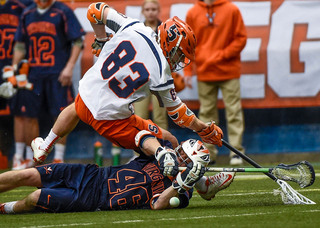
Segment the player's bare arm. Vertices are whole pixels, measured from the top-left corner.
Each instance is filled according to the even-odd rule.
[[[24,58],[25,58],[26,51],[25,44],[26,43],[20,42],[16,42],[14,46],[14,50],[12,62],[12,65],[16,65]]]
[[[67,63],[64,68],[61,72],[59,77],[58,79],[62,86],[70,86],[72,83],[73,70],[77,60],[81,52],[83,46],[83,42],[81,38],[78,38],[78,39],[74,41],[72,47],[70,56]]]

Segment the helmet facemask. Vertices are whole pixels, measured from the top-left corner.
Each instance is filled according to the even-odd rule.
[[[195,51],[196,39],[190,26],[189,26],[184,22],[176,17],[172,17],[174,18],[169,19],[158,27],[158,41],[162,49],[163,53],[167,60],[170,66],[171,71],[175,72],[182,69],[188,65],[194,58]]]
[[[210,153],[209,151],[200,140],[190,139],[186,141],[181,143],[175,150],[178,159],[179,165],[180,167],[184,167],[188,165],[191,162],[199,162],[206,167],[209,163],[210,159]]]

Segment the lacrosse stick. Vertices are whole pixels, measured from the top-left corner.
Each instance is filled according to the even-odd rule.
[[[280,187],[279,189],[274,191],[275,194],[280,194],[285,205],[286,204],[316,204],[316,203],[297,192],[287,183],[283,180],[278,179],[275,175],[269,172],[265,172],[265,174],[277,183]],[[262,168],[259,164],[254,161],[249,157],[238,150],[232,146],[226,141],[222,139],[222,142],[224,146],[225,146],[239,156],[250,164],[257,168]],[[314,182],[314,177],[313,180]]]
[[[210,167],[206,167],[206,172],[251,172],[266,173],[270,173],[274,175],[278,179],[286,181],[291,181],[295,182],[299,184],[301,188],[304,188],[310,186],[314,183],[315,177],[314,169],[310,163],[306,161],[302,161],[295,164],[290,165],[280,164],[278,166],[271,168],[226,168]],[[181,171],[187,168],[184,167],[179,167],[180,172]]]

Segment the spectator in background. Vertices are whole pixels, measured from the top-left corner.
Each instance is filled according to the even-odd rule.
[[[82,28],[72,10],[63,3],[52,0],[35,0],[36,4],[31,6],[24,11],[19,26],[15,35],[15,39],[16,43],[14,49],[13,64],[16,64],[24,58],[28,59],[30,67],[30,71],[28,77],[29,82],[33,83],[33,90],[19,90],[16,96],[13,98],[12,109],[14,117],[14,132],[16,144],[16,149],[13,161],[13,169],[20,169],[27,168],[33,165],[33,153],[30,146],[32,139],[39,135],[39,125],[37,117],[43,107],[47,108],[50,115],[56,118],[62,109],[72,102],[73,98],[72,89],[72,81],[73,69],[79,55],[83,46],[82,36],[85,34]],[[65,139],[56,144],[54,160],[55,163],[63,162],[64,158],[65,146]],[[26,149],[26,160],[23,159],[23,153],[25,145],[28,145]]]
[[[14,35],[18,26],[20,17],[23,11],[27,6],[32,4],[34,2],[31,0],[1,0],[0,3],[0,80],[1,88],[7,87],[2,83],[6,83],[4,79],[3,80],[2,69],[7,65],[12,65],[13,48],[14,40]],[[0,120],[1,124],[0,129],[0,151],[6,153],[7,149],[4,149],[7,147],[9,138],[11,134],[8,133],[12,131],[12,129],[8,129],[8,125],[12,124],[12,120],[9,116],[10,112],[7,108],[8,102],[8,98],[14,94],[9,93],[5,93],[9,91],[7,89],[6,92],[0,94]]]
[[[143,100],[134,103],[135,110],[135,114],[136,114],[144,119],[149,119],[149,105],[151,101],[153,109],[152,121],[162,128],[168,130],[168,121],[166,109],[162,107],[160,107],[156,96],[151,94]],[[144,0],[142,7],[142,13],[145,19],[144,25],[151,27],[153,31],[158,32],[158,26],[162,23],[159,19],[160,9],[160,5],[158,0]],[[181,91],[184,87],[184,81],[182,80],[180,75],[176,73],[171,73],[174,80],[176,91],[177,92]]]
[[[235,5],[227,0],[198,0],[194,6],[187,12],[186,21],[194,31],[197,40],[195,64],[198,83],[198,88],[200,104],[199,117],[202,121],[207,122],[213,119],[219,126],[217,105],[218,97],[218,90],[221,89],[226,112],[228,139],[233,146],[244,153],[244,149],[242,145],[242,141],[244,129],[244,119],[241,105],[240,88],[240,54],[246,43],[246,31],[240,11]],[[238,165],[242,164],[242,159],[237,155],[230,152],[230,165]],[[186,85],[191,86],[190,76],[192,75],[193,66],[188,66],[184,72],[186,77]],[[210,149],[211,157],[211,163],[214,163],[217,155],[217,150],[214,145],[205,144]]]

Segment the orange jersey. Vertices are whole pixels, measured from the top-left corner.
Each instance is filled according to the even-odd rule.
[[[113,143],[124,148],[128,149],[132,149],[138,151],[139,149],[135,144],[135,137],[138,132],[142,130],[147,130],[151,132],[155,136],[160,139],[162,139],[162,132],[160,128],[154,123],[150,120],[145,120],[136,115],[131,115],[129,118],[117,120],[98,120],[94,119],[93,115],[83,102],[79,94],[78,94],[75,101],[75,105],[77,114],[80,119],[85,123],[91,126],[101,135]]]
[[[196,64],[196,73],[199,81],[219,81],[228,80],[240,77],[240,53],[245,46],[247,37],[245,28],[241,14],[237,6],[227,0],[216,0],[210,6],[199,0],[187,13],[186,21],[193,29],[197,40],[195,66]],[[193,67],[191,65],[185,68],[185,76],[191,76]]]

